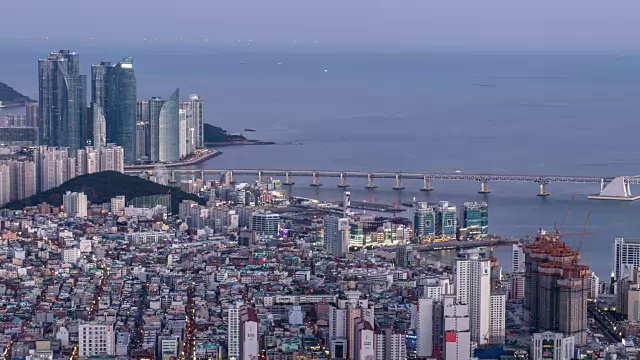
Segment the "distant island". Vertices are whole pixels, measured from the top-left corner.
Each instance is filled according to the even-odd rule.
[[[13,88],[9,86],[4,83],[0,82],[0,102],[3,104],[17,104],[29,102],[33,101],[28,97],[20,93]]]
[[[60,206],[63,202],[63,195],[68,191],[85,193],[87,200],[94,204],[101,204],[107,202],[112,198],[123,194],[128,202],[136,197],[167,194],[171,194],[171,210],[174,214],[178,212],[178,204],[184,200],[192,200],[204,205],[204,200],[196,195],[185,192],[178,188],[166,186],[134,176],[130,176],[114,171],[105,171],[96,173],[83,175],[74,178],[55,188],[37,194],[25,199],[8,203],[3,208],[15,210],[20,210],[29,206],[34,206],[44,202],[54,206]]]
[[[205,123],[204,126],[204,134],[203,134],[205,145],[209,147],[235,145],[270,145],[276,143],[249,139],[240,134],[230,134],[228,131],[213,125]],[[251,128],[252,133],[256,131]]]

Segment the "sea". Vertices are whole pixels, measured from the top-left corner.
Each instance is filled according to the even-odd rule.
[[[278,143],[264,146],[233,146],[220,148],[223,154],[198,166],[205,168],[245,168],[443,172],[507,174],[620,176],[640,174],[640,56],[613,54],[405,51],[318,51],[160,48],[144,49],[80,49],[82,71],[89,76],[91,62],[114,61],[129,55],[134,56],[139,98],[168,95],[178,86],[182,96],[197,92],[205,99],[205,121],[238,133],[249,127],[257,131],[243,133],[248,137]],[[534,236],[540,228],[560,227],[563,234],[590,232],[586,235],[567,235],[563,240],[581,252],[583,260],[605,281],[611,273],[612,243],[615,237],[640,238],[640,201],[628,202],[587,200],[587,195],[600,191],[597,184],[549,184],[549,197],[537,197],[537,184],[490,182],[491,194],[478,194],[479,183],[467,181],[432,181],[433,192],[420,192],[420,181],[404,181],[405,190],[394,192],[392,180],[377,180],[377,190],[364,190],[364,180],[350,179],[352,199],[389,204],[416,201],[447,201],[458,205],[465,201],[486,201],[489,205],[490,233],[519,237]],[[0,53],[0,80],[37,99],[37,59],[56,49],[2,49]],[[308,187],[309,179],[300,178],[291,189],[293,195],[330,200],[342,199],[336,179],[322,179],[322,188]],[[502,267],[510,269],[509,249],[497,249]],[[413,217],[411,208],[398,216]]]

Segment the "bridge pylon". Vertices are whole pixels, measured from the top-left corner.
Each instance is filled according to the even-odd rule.
[[[539,196],[543,197],[551,195],[548,193],[547,188],[548,183],[545,181],[540,181],[539,184],[539,193],[536,195]]]
[[[312,176],[312,182],[309,186],[316,187],[322,186],[319,179],[319,174],[316,172],[314,172]]]
[[[283,185],[287,185],[290,186],[295,184],[295,180],[294,182],[292,177],[291,177],[289,172],[285,172],[285,180],[283,184]]]
[[[431,185],[431,178],[425,175],[423,178],[423,183],[424,181],[423,187],[419,190],[422,191],[432,191],[433,189],[433,187]]]
[[[491,189],[490,191],[488,184],[488,181],[484,180],[482,181],[481,182],[481,187],[479,191],[480,194],[487,194],[491,193]]]
[[[365,187],[367,189],[373,189],[377,188],[377,184],[376,186],[374,182],[374,178],[373,174],[369,173],[368,175],[367,173],[367,183]]]
[[[347,178],[345,173],[343,172],[341,172],[340,175],[340,182],[337,186],[340,188],[347,188],[350,186],[347,182],[346,178]]]
[[[402,184],[402,179],[400,174],[396,174],[395,177],[395,185],[393,188],[393,190],[403,190],[404,188],[404,186]]]

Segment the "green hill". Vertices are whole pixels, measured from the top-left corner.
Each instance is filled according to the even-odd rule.
[[[171,209],[174,214],[178,212],[178,204],[184,200],[194,200],[204,205],[204,200],[193,194],[187,193],[177,188],[162,185],[133,176],[126,175],[116,171],[105,171],[97,173],[78,176],[66,182],[60,186],[35,195],[25,199],[8,203],[3,208],[18,210],[28,206],[34,206],[44,202],[56,206],[62,205],[63,195],[68,191],[85,193],[90,203],[99,204],[107,202],[112,198],[119,195],[125,195],[127,201],[140,196],[171,194]]]
[[[234,135],[230,134],[225,130],[219,127],[210,124],[204,123],[204,132],[203,137],[205,143],[217,143],[237,141],[245,141],[248,139],[241,135]]]
[[[14,103],[27,102],[32,100],[21,94],[11,87],[1,82],[0,83],[0,101],[10,103]]]

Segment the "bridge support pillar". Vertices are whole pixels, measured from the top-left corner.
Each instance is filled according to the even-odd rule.
[[[346,174],[343,172],[341,172],[340,175],[340,182],[338,185],[338,187],[343,188],[348,188],[349,186],[349,185],[346,181]]]
[[[549,195],[549,191],[548,193],[547,188],[548,183],[544,182],[540,182],[539,185],[539,193],[536,195],[544,197]]]
[[[293,185],[296,183],[292,180],[294,179],[291,177],[289,172],[286,172],[285,174],[285,178],[284,185]]]
[[[423,187],[419,190],[424,191],[432,191],[433,189],[433,187],[431,185],[431,178],[427,177],[429,176],[424,176],[423,180],[424,182]]]
[[[262,171],[258,171],[258,177],[257,181],[260,183],[264,182],[263,181],[263,173]]]
[[[404,186],[402,186],[402,182],[400,174],[396,174],[395,177],[395,185],[393,188],[393,190],[403,190],[404,188]]]
[[[312,179],[312,184],[311,182],[310,186],[317,187],[322,186],[319,179],[319,175],[316,171],[315,173],[314,171]]]
[[[373,189],[377,188],[377,184],[376,186],[374,182],[374,178],[373,174],[369,173],[367,176],[367,183],[365,187],[367,189]]]
[[[481,194],[488,194],[492,191],[489,189],[488,182],[489,181],[482,181],[481,184],[481,188],[479,192]]]

